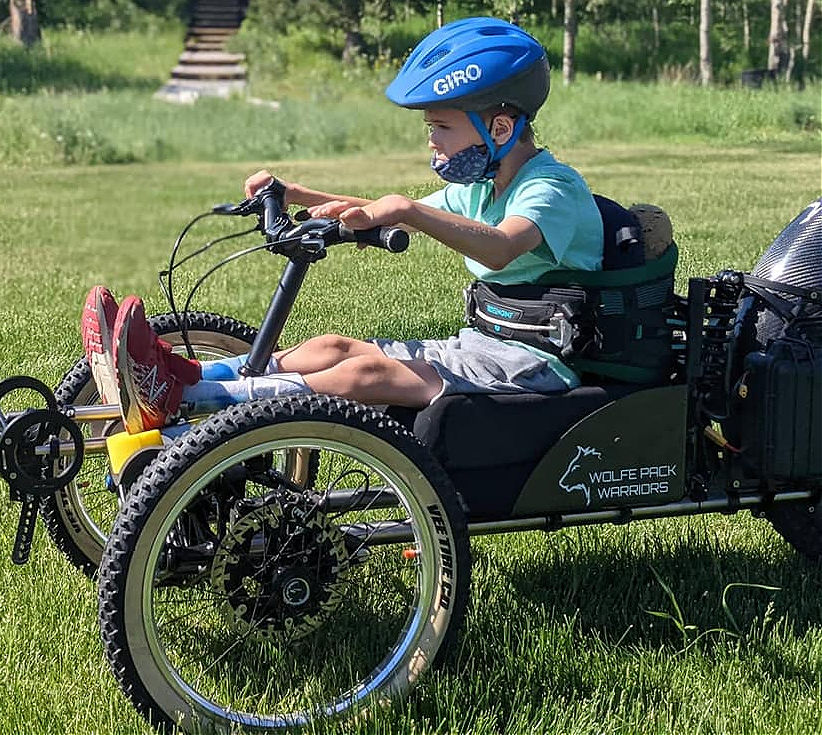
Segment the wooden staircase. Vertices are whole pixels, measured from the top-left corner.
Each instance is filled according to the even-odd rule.
[[[172,72],[169,80],[154,97],[176,102],[192,102],[202,95],[225,97],[244,92],[246,86],[245,55],[228,53],[225,47],[229,38],[236,33],[245,15],[248,0],[195,0],[191,20],[185,40],[185,48]]]

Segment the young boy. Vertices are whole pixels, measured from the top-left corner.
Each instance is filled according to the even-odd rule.
[[[417,202],[399,194],[372,200],[311,190],[293,182],[284,182],[286,204],[302,205],[315,217],[336,217],[352,229],[397,225],[423,232],[465,256],[467,268],[477,279],[498,284],[528,284],[552,268],[600,270],[603,246],[602,220],[587,185],[575,170],[556,161],[547,150],[536,148],[530,124],[549,91],[549,72],[544,50],[536,40],[512,24],[489,18],[475,18],[454,22],[430,34],[417,46],[385,94],[399,106],[424,110],[434,171],[450,184]],[[424,407],[445,393],[484,392],[561,392],[578,384],[577,376],[554,355],[465,328],[448,340],[362,341],[336,335],[319,336],[273,355],[266,376],[242,379],[237,372],[244,358],[200,364],[175,354],[149,329],[141,300],[131,296],[119,308],[107,289],[95,287],[85,303],[83,322],[84,346],[104,402],[119,402],[127,430],[131,433],[161,427],[187,411],[197,413],[246,400],[310,392],[334,394],[366,403]],[[274,178],[268,171],[259,171],[244,183],[248,198]]]

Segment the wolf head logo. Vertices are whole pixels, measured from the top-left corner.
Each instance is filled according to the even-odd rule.
[[[586,482],[587,474],[583,472],[577,480],[572,479],[575,473],[579,471],[594,458],[601,459],[601,454],[596,448],[577,446],[577,451],[575,455],[568,465],[565,472],[559,480],[559,487],[569,493],[579,490],[583,491],[586,501],[586,508],[590,503],[590,489]]]

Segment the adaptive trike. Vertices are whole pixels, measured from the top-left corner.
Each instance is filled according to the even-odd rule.
[[[40,394],[43,406],[0,415],[1,473],[22,510],[12,558],[21,564],[28,556],[38,508],[57,543],[85,572],[99,574],[100,623],[107,655],[124,693],[155,725],[179,725],[186,731],[272,730],[303,725],[338,715],[356,715],[405,692],[436,659],[459,628],[468,599],[471,535],[608,523],[746,509],[768,518],[785,538],[811,559],[822,555],[822,523],[815,512],[822,489],[822,199],[803,211],[772,244],[752,275],[731,271],[690,281],[687,300],[673,294],[675,245],[647,265],[594,275],[563,273],[544,286],[573,305],[568,360],[588,378],[582,387],[558,395],[448,395],[420,412],[390,407],[383,411],[331,396],[314,395],[236,405],[207,417],[190,416],[163,431],[131,436],[120,432],[118,407],[98,405],[87,364],[80,360],[54,393],[33,378],[17,377],[0,382],[0,400],[24,390]],[[272,184],[249,201],[214,208],[217,215],[255,217],[265,240],[260,246],[289,259],[259,332],[233,319],[177,309],[168,283],[172,314],[155,319],[155,329],[193,356],[248,353],[247,374],[260,374],[277,341],[310,266],[338,242],[357,242],[402,252],[409,242],[402,230],[348,231],[336,220],[293,221],[282,209],[282,190]],[[178,239],[165,278],[175,273]]]

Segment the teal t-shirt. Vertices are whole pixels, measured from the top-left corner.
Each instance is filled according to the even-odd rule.
[[[480,280],[507,285],[531,283],[547,271],[561,269],[600,270],[603,256],[603,234],[601,218],[589,188],[580,174],[571,167],[559,162],[546,150],[542,150],[523,165],[498,199],[493,199],[493,181],[487,181],[470,184],[452,184],[419,200],[423,204],[495,226],[510,216],[521,216],[533,222],[542,234],[543,240],[536,248],[518,257],[500,270],[492,270],[466,256],[465,263],[470,272]]]
[[[465,261],[468,270],[479,280],[505,285],[534,283],[546,271],[561,269],[601,270],[603,253],[603,231],[601,217],[590,190],[581,175],[573,168],[559,162],[546,150],[542,150],[523,165],[498,199],[493,199],[493,181],[468,184],[452,184],[419,200],[423,204],[495,226],[511,215],[525,217],[538,227],[544,239],[537,247],[513,260],[500,270],[493,270],[466,256]],[[570,389],[579,385],[579,377],[556,356],[518,342],[513,342],[545,358]]]

